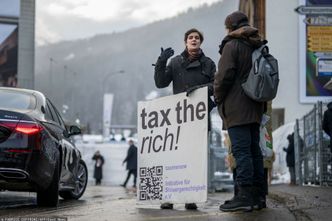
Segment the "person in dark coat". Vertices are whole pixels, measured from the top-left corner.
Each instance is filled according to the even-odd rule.
[[[327,108],[328,108],[324,113],[323,118],[322,127],[325,133],[329,135],[330,139],[330,151],[332,154],[332,102],[330,102],[327,104]]]
[[[170,48],[163,50],[163,47],[156,63],[154,77],[156,88],[164,88],[170,85],[171,81],[173,88],[173,94],[179,94],[177,93],[187,92],[187,96],[189,96],[191,92],[201,87],[208,86],[208,109],[209,113],[215,106],[215,102],[210,98],[213,94],[213,82],[216,69],[215,63],[208,57],[204,54],[201,48],[201,45],[204,39],[203,35],[199,30],[192,28],[186,32],[184,36],[185,50],[180,54],[171,59],[167,65],[167,60],[174,55],[174,50]],[[196,210],[198,206],[194,203],[189,203],[185,204],[185,209]],[[163,203],[161,206],[162,209],[173,209],[173,204],[169,203]],[[210,128],[210,120],[209,122],[209,130]]]
[[[101,184],[102,176],[103,178],[102,169],[104,163],[104,159],[102,155],[101,156],[100,151],[96,151],[92,158],[95,162],[94,171],[94,177],[96,181],[95,183],[96,185],[100,185]]]
[[[210,58],[205,55],[200,47],[204,39],[203,34],[195,28],[189,30],[185,33],[184,40],[186,48],[181,54],[176,56],[167,64],[167,60],[174,54],[174,50],[172,48],[162,49],[155,66],[155,72],[154,77],[156,88],[164,88],[169,86],[172,81],[173,93],[174,94],[185,92],[189,95],[194,90],[204,86],[208,86],[209,102],[209,110],[211,110],[215,105],[211,97],[213,94],[213,85],[214,75],[216,71],[216,67],[214,62]]]
[[[120,185],[123,187],[126,187],[128,181],[131,175],[133,175],[134,176],[133,187],[136,188],[137,170],[137,148],[132,140],[129,140],[128,145],[129,143],[129,147],[126,158],[124,159],[122,164],[127,163],[126,168],[128,171],[126,179],[124,183]]]
[[[214,92],[215,100],[218,106],[218,111],[223,120],[223,127],[228,131],[232,145],[232,152],[237,164],[235,181],[239,188],[238,194],[231,200],[221,205],[219,209],[225,212],[243,210],[250,211],[254,208],[260,209],[263,207],[261,203],[266,194],[262,191],[264,183],[264,176],[263,159],[259,144],[259,128],[266,104],[262,102],[258,102],[253,100],[246,95],[242,89],[241,84],[248,74],[252,65],[252,52],[267,42],[258,35],[258,29],[249,26],[247,14],[237,11],[227,16],[225,20],[225,25],[228,33],[221,43],[219,52],[221,56],[218,65],[218,71],[215,76],[214,85]]]
[[[296,184],[295,173],[295,160],[294,143],[294,133],[293,133],[287,136],[287,138],[289,143],[287,148],[283,148],[283,150],[287,153],[286,155],[286,159],[287,167],[289,168],[290,178],[290,185],[294,185]]]

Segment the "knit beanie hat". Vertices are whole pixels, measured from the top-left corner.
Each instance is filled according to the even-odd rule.
[[[239,28],[245,26],[249,26],[248,19],[247,15],[242,12],[238,11],[236,11],[227,16],[225,20],[225,24],[226,28],[231,29],[229,30],[233,31]]]

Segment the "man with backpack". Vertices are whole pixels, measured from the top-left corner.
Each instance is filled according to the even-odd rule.
[[[222,117],[224,126],[228,131],[232,145],[232,153],[237,163],[236,183],[239,187],[237,195],[220,206],[221,211],[229,212],[242,210],[243,211],[252,211],[253,208],[261,209],[261,199],[265,195],[262,187],[264,184],[264,178],[263,159],[259,143],[259,139],[260,133],[259,129],[263,114],[266,109],[266,102],[257,101],[246,95],[242,87],[242,83],[245,82],[252,67],[252,53],[267,42],[260,37],[256,28],[249,26],[248,17],[243,13],[238,11],[226,16],[225,25],[228,33],[221,43],[219,52],[221,55],[218,66],[218,70],[215,76],[214,85],[214,94],[220,116]]]

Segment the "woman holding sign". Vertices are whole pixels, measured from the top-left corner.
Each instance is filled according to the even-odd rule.
[[[174,50],[170,47],[166,49],[161,48],[161,53],[155,66],[154,80],[157,88],[164,88],[170,85],[171,81],[173,84],[173,93],[176,94],[186,92],[188,96],[195,90],[201,87],[208,86],[209,104],[209,113],[215,105],[211,97],[213,94],[213,87],[214,75],[216,71],[215,63],[208,57],[206,57],[201,48],[201,45],[204,39],[203,35],[199,30],[192,28],[185,33],[184,38],[185,48],[183,52],[171,59],[167,65],[167,60],[174,55]],[[194,203],[187,203],[184,208],[191,210],[196,210],[198,206]],[[161,206],[162,209],[173,209],[173,204],[169,203],[163,203]]]

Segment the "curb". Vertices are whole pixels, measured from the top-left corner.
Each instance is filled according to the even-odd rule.
[[[307,212],[305,212],[303,208],[298,208],[300,207],[298,201],[297,196],[292,194],[275,191],[276,192],[271,192],[268,194],[268,198],[272,199],[272,200],[277,202],[285,206],[294,217],[296,220],[307,221],[311,221],[313,220]]]

